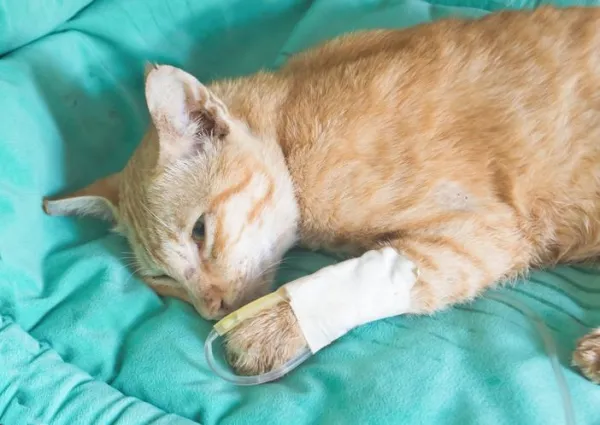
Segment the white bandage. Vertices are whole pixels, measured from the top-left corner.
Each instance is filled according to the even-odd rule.
[[[370,251],[360,257],[327,267],[313,274],[285,285],[285,289],[289,297],[291,306],[310,349],[314,353],[356,327],[373,321],[406,313],[410,306],[410,292],[418,276],[418,272],[414,263],[390,247],[375,251]]]

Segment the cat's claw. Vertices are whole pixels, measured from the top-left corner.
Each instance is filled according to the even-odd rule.
[[[228,361],[238,375],[256,375],[268,372],[277,368],[295,356],[299,350],[307,345],[307,344],[289,303],[283,302],[264,310],[254,317],[247,320],[229,332],[226,336],[226,351]]]

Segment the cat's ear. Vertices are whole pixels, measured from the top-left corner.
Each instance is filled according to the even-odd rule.
[[[180,69],[171,66],[163,65],[146,69],[145,94],[148,107],[154,125],[157,130],[161,147],[161,156],[164,150],[170,154],[179,156],[194,149],[202,149],[202,144],[217,139],[222,139],[229,133],[231,122],[229,113],[225,105],[205,86],[193,76]]]
[[[43,202],[43,209],[48,215],[59,216],[89,216],[109,221],[116,222],[118,213],[119,193],[119,182],[120,176],[118,172],[107,177],[97,180],[85,188],[76,191],[70,194],[60,196],[45,198]]]

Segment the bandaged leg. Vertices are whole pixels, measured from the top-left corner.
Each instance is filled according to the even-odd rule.
[[[429,314],[460,302],[470,300],[502,278],[524,269],[529,263],[528,251],[515,229],[509,226],[499,227],[505,231],[493,239],[480,229],[496,227],[499,219],[495,215],[491,218],[474,215],[466,228],[462,221],[425,229],[413,238],[407,237],[388,241],[392,247],[369,252],[362,256],[321,270],[314,274],[290,283],[276,291],[242,308],[231,317],[214,326],[220,336],[230,330],[226,337],[226,351],[235,355],[231,366],[237,371],[247,375],[276,372],[267,379],[276,379],[297,366],[294,361],[309,352],[315,353],[353,328],[375,320],[403,314]],[[410,253],[410,260],[404,256],[400,252]],[[418,278],[413,260],[420,270]]]
[[[418,271],[415,264],[392,248],[388,247],[379,250],[369,251],[360,257],[327,267],[311,275],[292,282],[284,286],[289,298],[292,309],[311,351],[315,353],[355,327],[377,320],[407,313],[411,307],[410,292],[417,279]]]

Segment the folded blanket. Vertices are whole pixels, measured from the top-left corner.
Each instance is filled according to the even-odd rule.
[[[263,424],[348,423],[455,425],[544,425],[565,423],[559,388],[541,337],[532,320],[510,301],[486,298],[428,317],[397,317],[357,328],[278,382],[255,387],[236,387],[218,378],[207,367],[202,346],[212,324],[200,318],[191,307],[175,299],[160,298],[134,276],[126,261],[131,252],[124,240],[96,221],[44,217],[39,201],[45,195],[78,187],[123,166],[144,132],[148,117],[143,97],[142,72],[144,60],[183,66],[204,81],[281,65],[289,55],[319,41],[353,29],[408,26],[451,15],[476,17],[502,7],[534,7],[533,1],[447,0],[432,2],[417,0],[259,0],[117,0],[5,1],[0,4],[0,108],[4,112],[0,130],[0,424],[84,424],[141,425],[152,424]],[[576,339],[600,323],[600,272],[585,268],[563,268],[534,274],[528,282],[498,291],[529,307],[543,319],[557,345],[560,363],[573,401],[577,424],[600,424],[600,388],[583,379],[569,364]],[[301,276],[335,261],[323,254],[294,250],[278,275],[279,284]]]
[[[17,1],[3,0],[0,4],[0,55],[22,46],[53,31],[60,25],[90,4],[94,0],[21,0]]]

